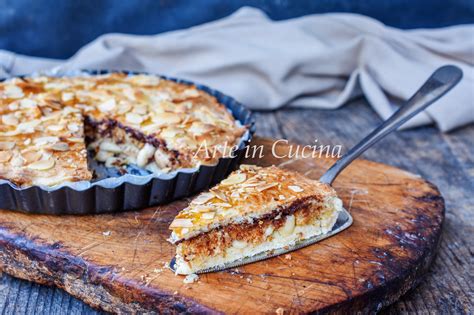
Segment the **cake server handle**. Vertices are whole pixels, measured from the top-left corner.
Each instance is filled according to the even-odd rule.
[[[461,69],[452,65],[446,65],[437,69],[411,98],[392,115],[377,128],[367,136],[332,165],[320,179],[320,181],[330,185],[342,170],[350,164],[355,159],[385,136],[395,130],[411,118],[435,102],[453,88],[461,79],[463,74]]]

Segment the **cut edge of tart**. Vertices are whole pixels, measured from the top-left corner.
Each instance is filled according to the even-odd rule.
[[[330,186],[307,178],[297,173],[275,167],[262,167],[243,165],[238,170],[208,192],[202,193],[192,200],[189,206],[181,211],[169,226],[172,231],[169,241],[176,244],[175,269],[176,274],[186,274],[197,273],[210,268],[222,267],[233,262],[254,256],[264,252],[290,247],[301,241],[330,232],[337,220],[338,214],[342,209],[342,202]]]
[[[88,168],[87,149],[93,153],[93,158],[109,167],[116,167],[126,174],[126,167],[133,164],[154,174],[166,173],[182,169],[197,168],[202,165],[214,165],[222,157],[232,155],[232,149],[239,145],[248,128],[239,124],[226,107],[210,94],[192,85],[171,81],[154,75],[115,73],[100,75],[87,75],[58,77],[42,76],[15,78],[0,82],[0,179],[5,179],[22,188],[34,185],[49,187],[69,182],[90,181],[93,177],[94,169]]]

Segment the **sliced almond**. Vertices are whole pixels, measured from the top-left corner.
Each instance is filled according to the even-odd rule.
[[[110,99],[100,104],[99,105],[98,107],[101,112],[109,112],[115,109],[116,107],[116,103],[115,99]]]
[[[16,145],[16,143],[14,142],[0,142],[0,151],[5,150],[12,150]]]
[[[300,193],[298,192],[302,192],[305,190],[299,186],[295,185],[291,185],[287,187],[289,188],[289,189],[295,192]]]
[[[176,228],[188,228],[193,227],[192,219],[189,219],[175,218],[171,224],[170,227],[171,229]]]
[[[79,131],[80,130],[80,126],[78,124],[74,123],[71,123],[67,125],[68,130],[74,133]]]
[[[228,200],[227,196],[222,192],[218,190],[214,190],[216,189],[212,190],[211,189],[211,193],[216,197],[221,200],[225,202],[229,201]]]
[[[132,105],[130,103],[122,101],[122,102],[119,103],[117,113],[121,115],[122,115],[128,112],[132,109]]]
[[[17,117],[16,117],[12,114],[5,114],[7,115],[2,115],[2,120],[3,124],[7,125],[14,126],[19,124],[19,121]]]
[[[15,85],[7,85],[4,91],[6,97],[14,99],[22,98],[24,95],[23,90],[19,87]]]
[[[208,220],[212,220],[215,216],[215,212],[205,212],[207,213],[203,213],[201,216],[202,219]]]
[[[66,139],[68,142],[79,143],[84,143],[84,138],[74,137],[69,137]]]
[[[182,120],[182,117],[174,113],[164,112],[165,113],[156,114],[152,116],[152,121],[156,124],[160,125],[161,126],[166,126],[170,125],[177,124]]]
[[[11,151],[0,151],[0,163],[5,163],[7,162],[12,158],[13,154]]]
[[[204,204],[215,197],[214,194],[210,193],[203,193],[199,195],[194,199],[192,201],[193,204],[197,204],[200,205]]]
[[[30,151],[26,152],[21,154],[21,155],[24,161],[28,164],[35,162],[41,159],[42,155],[40,152],[36,151]]]
[[[146,115],[148,111],[147,107],[142,105],[135,105],[133,108],[132,112],[140,115]]]
[[[18,102],[13,102],[8,105],[9,110],[14,111],[18,110],[19,106]]]
[[[222,184],[220,185],[227,186],[228,186],[241,183],[245,181],[246,179],[246,175],[242,173],[236,173],[231,175],[220,183]]]
[[[51,136],[47,136],[45,137],[40,137],[33,139],[34,144],[40,146],[50,143],[55,143],[59,141],[59,138],[57,137]]]
[[[191,133],[195,135],[202,135],[210,132],[215,129],[215,126],[210,124],[207,124],[199,122],[194,122],[188,130]]]
[[[54,144],[50,147],[50,148],[55,151],[65,152],[70,150],[70,148],[68,144],[64,142],[58,142]]]
[[[26,122],[19,123],[16,130],[20,133],[31,133],[35,132],[35,128],[42,122],[38,119],[37,119]]]
[[[278,183],[269,183],[271,184],[261,185],[263,186],[258,186],[256,187],[257,191],[261,192],[265,190],[269,189],[278,185]]]
[[[50,158],[46,160],[40,160],[32,163],[28,165],[28,168],[35,170],[43,171],[48,170],[54,167],[55,163],[55,160],[52,158]]]
[[[231,204],[227,203],[213,203],[212,205],[217,207],[226,208],[231,208],[232,206]]]
[[[144,121],[144,117],[138,114],[134,113],[127,113],[125,118],[127,122],[131,123],[132,124],[139,125]]]
[[[23,108],[27,109],[36,107],[37,106],[37,102],[31,99],[22,99],[20,102],[20,107]]]
[[[51,131],[56,132],[60,131],[64,129],[64,126],[60,125],[50,125],[46,127],[46,129]]]
[[[185,98],[192,98],[199,97],[200,95],[198,90],[196,89],[185,89],[180,96],[184,97]]]
[[[67,102],[73,99],[74,98],[74,94],[69,92],[63,92],[61,98],[63,102]]]

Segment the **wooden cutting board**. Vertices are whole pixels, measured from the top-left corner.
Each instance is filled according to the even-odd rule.
[[[0,268],[11,275],[39,283],[58,286],[92,306],[111,312],[122,313],[153,311],[174,312],[274,313],[279,312],[339,312],[374,311],[393,302],[415,285],[431,263],[439,240],[444,214],[444,203],[437,188],[420,177],[393,167],[360,159],[342,173],[334,185],[354,219],[354,226],[333,237],[284,257],[277,257],[229,271],[201,275],[198,282],[186,285],[181,277],[162,267],[173,257],[174,247],[165,240],[169,235],[168,226],[178,211],[187,205],[187,200],[144,210],[113,215],[67,216],[28,215],[0,209]],[[323,158],[278,159],[272,156],[272,139],[255,138],[253,145],[264,145],[263,158],[249,159],[244,162],[265,165],[274,164],[303,173],[316,180],[333,161]],[[280,157],[289,152],[289,145],[281,143],[273,149]]]

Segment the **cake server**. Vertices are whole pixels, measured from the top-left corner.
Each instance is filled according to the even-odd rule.
[[[437,69],[409,100],[402,106],[391,116],[332,165],[321,177],[319,181],[326,184],[331,185],[340,172],[344,170],[349,164],[369,148],[391,132],[395,130],[414,116],[435,102],[453,88],[462,79],[462,70],[455,66],[447,65]],[[325,234],[321,235],[295,243],[293,246],[259,254],[251,257],[242,259],[228,264],[203,270],[197,273],[208,273],[237,267],[287,253],[313,244],[319,241],[330,237],[348,228],[353,223],[353,218],[347,210],[343,209],[339,214],[337,221],[331,231]],[[175,272],[175,257],[170,261],[170,268]]]

